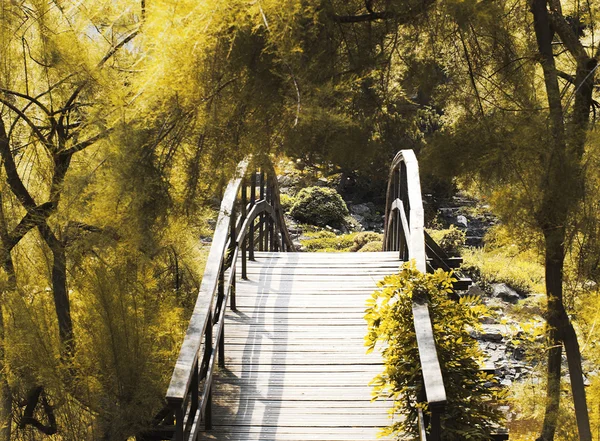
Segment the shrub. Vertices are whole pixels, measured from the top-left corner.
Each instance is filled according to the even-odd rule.
[[[544,280],[544,267],[532,253],[519,253],[512,255],[507,253],[500,249],[489,251],[478,249],[473,249],[464,251],[462,256],[464,260],[461,269],[466,273],[486,291],[490,291],[490,285],[494,283],[505,283],[520,293],[525,294],[534,292],[545,293]]]
[[[451,225],[449,229],[437,230],[428,230],[428,232],[435,241],[447,254],[452,256],[459,255],[466,242],[466,234],[461,230],[452,225]]]
[[[447,397],[446,409],[441,416],[442,440],[449,441],[459,440],[488,441],[494,428],[500,420],[500,412],[489,405],[489,401],[503,395],[497,387],[488,387],[493,381],[493,375],[481,372],[476,360],[482,356],[476,340],[470,337],[468,329],[480,329],[479,317],[488,311],[476,296],[464,296],[457,303],[448,297],[452,284],[452,275],[439,270],[432,274],[423,274],[416,269],[413,262],[404,264],[398,274],[387,276],[378,283],[379,288],[368,301],[365,318],[368,324],[368,333],[365,339],[369,353],[377,344],[381,344],[385,370],[372,380],[375,398],[393,398],[392,417],[397,416],[396,422],[384,429],[384,435],[393,435],[399,439],[417,439],[418,409],[424,404],[416,402],[421,393],[422,375],[418,362],[419,356],[413,322],[412,305],[414,296],[427,297],[434,330],[438,356],[442,370]]]
[[[345,203],[341,197],[334,189],[321,187],[310,187],[301,190],[297,195],[291,208],[290,213],[298,221],[320,226],[324,226],[329,225],[338,227],[342,225],[344,221],[344,217],[349,214]]]
[[[366,244],[357,251],[359,252],[375,252],[382,251],[383,247],[383,243],[382,239],[377,241],[373,241]]]
[[[290,210],[294,202],[294,198],[287,194],[284,193],[280,194],[280,204],[282,209],[284,213],[289,213]]]
[[[354,238],[354,243],[352,251],[358,251],[366,245],[371,242],[382,242],[383,238],[383,234],[368,231],[366,232],[362,232],[357,234]],[[381,247],[380,249],[376,251],[381,251]]]
[[[336,235],[331,232],[324,231],[322,232],[310,234],[312,238],[307,240],[303,240],[302,244],[307,252],[345,252],[350,251],[354,243],[354,234]]]

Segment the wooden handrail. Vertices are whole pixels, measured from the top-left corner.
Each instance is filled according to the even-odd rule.
[[[384,251],[398,251],[401,260],[414,260],[417,269],[423,273],[427,271],[427,263],[424,226],[424,216],[417,158],[412,150],[402,150],[396,156],[391,164],[387,190],[383,245]],[[420,411],[419,432],[422,441],[440,441],[440,417],[446,402],[446,394],[441,369],[437,355],[431,320],[427,304],[414,299],[413,304],[413,318],[424,385],[424,391],[431,416],[424,421]],[[424,430],[429,425],[429,434]]]
[[[259,250],[276,251],[293,251],[294,247],[286,227],[274,168],[269,161],[263,161],[260,173],[252,172],[250,179],[250,199],[248,200],[247,176],[251,160],[247,159],[238,164],[235,176],[228,184],[224,193],[199,293],[166,395],[167,408],[162,411],[154,430],[143,439],[173,439],[177,441],[196,440],[203,421],[206,430],[211,428],[212,381],[216,360],[222,368],[225,364],[224,321],[227,302],[231,302],[230,307],[235,310],[235,286],[238,258],[241,257],[242,278],[246,277],[246,258],[253,259],[255,245]],[[260,194],[257,199],[257,186]]]

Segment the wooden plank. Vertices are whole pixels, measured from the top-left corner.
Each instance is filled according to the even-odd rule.
[[[284,256],[271,253],[256,253],[257,261],[248,263],[249,281],[238,281],[236,292],[238,311],[226,313],[225,342],[226,369],[219,372],[214,384],[215,405],[213,422],[215,430],[205,439],[291,441],[312,440],[353,441],[376,440],[378,429],[391,423],[388,417],[389,401],[371,402],[372,388],[368,383],[382,370],[380,354],[366,354],[364,343],[366,324],[363,318],[366,301],[382,277],[396,271],[399,264],[396,253],[375,253],[391,260],[378,263],[369,256],[334,256],[315,253]],[[275,256],[260,260],[265,255]]]
[[[420,360],[427,399],[430,404],[444,404],[446,401],[446,395],[442,376],[434,340],[432,326],[427,305],[425,304],[420,305],[415,303],[413,306],[413,311],[415,330],[418,346]]]

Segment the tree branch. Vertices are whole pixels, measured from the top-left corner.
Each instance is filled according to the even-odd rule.
[[[51,151],[53,150],[53,145],[49,142],[47,140],[41,132],[37,127],[26,115],[26,114],[11,103],[0,97],[0,102],[2,103],[12,110],[29,125],[32,130],[42,143],[45,146]]]
[[[40,225],[51,215],[57,206],[51,202],[46,202],[28,211],[11,233],[7,236],[6,245],[7,251],[11,251],[30,230]]]
[[[73,146],[66,150],[59,152],[59,155],[70,156],[77,152],[81,151],[90,146],[105,136],[112,131],[112,129],[108,129],[92,137]]]
[[[561,40],[573,57],[579,62],[583,62],[588,61],[589,57],[578,37],[573,31],[571,27],[562,14],[560,0],[548,0],[550,10],[548,16],[553,29],[557,32],[561,39]]]
[[[0,117],[0,157],[2,157],[4,164],[4,168],[7,175],[7,182],[17,198],[28,211],[34,209],[37,205],[32,197],[24,185],[17,171],[13,156],[10,150],[9,141],[6,132],[3,120]]]
[[[565,80],[574,85],[576,82],[575,77],[562,71],[558,70],[557,69],[557,73],[558,77],[565,79]]]
[[[106,62],[126,44],[132,40],[139,32],[139,28],[130,34],[121,41],[111,48],[105,56],[101,60],[97,65],[97,69],[103,67]],[[69,98],[66,103],[63,109],[70,109],[76,99],[81,92],[85,87],[89,81],[86,81],[79,86],[77,88]],[[67,112],[63,112],[59,119],[58,124],[63,124],[66,113]]]
[[[370,12],[366,14],[352,15],[343,15],[333,14],[332,17],[333,20],[340,23],[351,23],[370,22],[380,20],[384,20],[393,19],[398,17],[398,15],[392,12],[384,11],[382,12]]]

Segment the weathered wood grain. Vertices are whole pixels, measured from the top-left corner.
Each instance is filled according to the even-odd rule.
[[[363,318],[366,300],[382,277],[398,270],[397,253],[339,253],[335,255],[318,253],[273,253],[255,252],[256,261],[247,261],[248,280],[238,281],[236,288],[237,311],[227,311],[225,325],[226,369],[218,372],[214,385],[213,430],[202,435],[207,439],[228,440],[301,441],[306,440],[353,441],[376,440],[379,429],[391,423],[387,413],[392,403],[383,401],[371,402],[371,388],[368,383],[382,370],[381,359],[377,353],[366,354],[364,339],[367,328]]]

